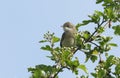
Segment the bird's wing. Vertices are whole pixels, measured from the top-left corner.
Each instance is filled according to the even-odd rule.
[[[64,39],[65,31],[62,35],[62,37],[60,43],[61,48],[62,47],[62,43]]]

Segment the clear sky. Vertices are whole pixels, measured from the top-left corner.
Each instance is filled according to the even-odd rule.
[[[30,78],[28,77],[32,74],[30,73],[28,73],[27,68],[29,67],[33,67],[36,65],[40,64],[44,64],[49,65],[54,63],[45,56],[50,54],[41,50],[40,51],[40,46],[42,46],[45,44],[39,44],[38,41],[42,39],[43,39],[43,34],[47,32],[48,31],[54,32],[56,36],[61,37],[61,36],[63,32],[62,28],[60,26],[65,22],[69,21],[73,23],[74,24],[80,23],[82,20],[87,19],[87,15],[90,14],[91,14],[95,11],[93,10],[102,10],[102,8],[100,5],[96,5],[95,2],[95,0],[63,0],[0,0],[0,78]],[[60,74],[60,78],[75,78],[75,76],[71,74],[72,73],[66,70],[65,71],[65,72]],[[116,56],[120,56],[118,52],[119,51],[119,47],[117,48],[112,48],[114,49],[113,53],[110,54],[115,54]],[[90,70],[94,70],[92,68],[93,64],[91,62],[88,63],[91,63],[88,67]],[[78,55],[81,60],[80,62],[83,62],[84,58],[81,57],[80,54],[75,54]],[[91,29],[92,26],[89,27],[84,29]],[[107,34],[109,34],[113,35],[113,34],[108,32]],[[120,43],[118,42],[116,41],[116,43]]]

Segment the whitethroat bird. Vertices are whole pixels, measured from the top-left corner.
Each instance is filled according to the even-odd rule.
[[[63,27],[64,33],[63,32],[60,44],[61,47],[75,47],[76,45],[75,36],[76,32],[77,32],[75,27],[72,23],[68,22],[67,22],[65,23],[64,23],[62,27]]]

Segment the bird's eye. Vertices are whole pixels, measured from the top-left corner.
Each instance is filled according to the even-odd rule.
[[[66,27],[69,27],[69,25],[66,25]]]

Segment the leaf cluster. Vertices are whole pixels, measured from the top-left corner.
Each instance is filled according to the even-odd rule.
[[[95,69],[95,73],[91,73],[94,78],[119,78],[120,76],[120,69],[119,71],[120,67],[120,58],[116,57],[112,55],[108,56],[107,54],[106,59],[107,57],[106,61],[101,61],[97,67]],[[112,71],[112,69],[114,66],[115,71]]]
[[[88,15],[89,19],[87,20],[83,20],[82,23],[78,23],[76,26],[76,28],[78,32],[75,36],[76,42],[76,47],[61,47],[57,46],[56,48],[55,44],[60,41],[60,38],[56,37],[54,33],[52,33],[48,32],[44,34],[44,39],[39,42],[42,43],[49,43],[46,45],[41,47],[42,50],[50,52],[51,55],[47,56],[49,58],[53,61],[54,61],[55,64],[50,66],[41,64],[39,65],[37,65],[33,68],[28,68],[28,71],[32,73],[32,74],[31,78],[58,78],[58,75],[59,73],[64,71],[64,69],[67,69],[71,71],[76,75],[78,76],[79,75],[79,70],[83,70],[86,74],[86,75],[87,76],[83,75],[79,77],[82,78],[86,78],[90,77],[88,75],[89,73],[87,67],[83,64],[80,63],[80,59],[77,58],[79,57],[74,57],[74,54],[77,52],[82,52],[85,54],[86,58],[84,62],[86,63],[87,62],[90,60],[94,63],[94,62],[99,61],[98,65],[96,66],[95,71],[93,74],[91,71],[91,75],[95,78],[119,78],[120,76],[120,58],[112,55],[108,55],[109,51],[113,48],[111,47],[117,47],[117,44],[116,44],[110,41],[114,38],[110,36],[105,36],[103,35],[108,27],[113,29],[115,35],[120,35],[120,25],[116,25],[112,26],[112,23],[120,22],[120,1],[118,0],[96,0],[96,4],[100,4],[101,3],[104,9],[104,11],[103,12],[96,10],[92,15]],[[79,31],[79,29],[81,26],[85,26],[85,27],[89,24],[93,23],[95,25],[93,26],[95,30],[92,32],[87,31],[89,30],[83,31]],[[104,59],[100,56],[104,54],[106,54],[106,60],[102,60]],[[111,71],[113,67],[115,71]]]

